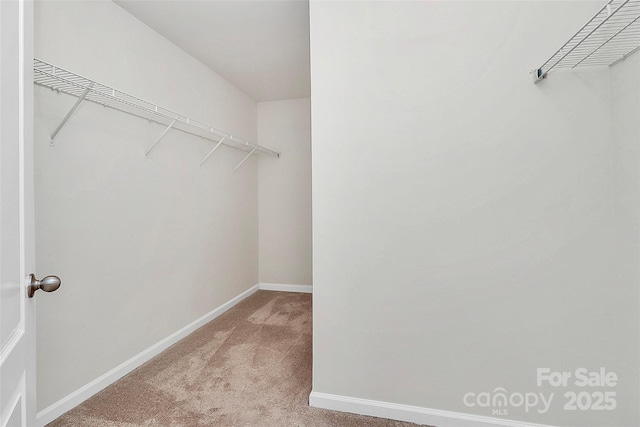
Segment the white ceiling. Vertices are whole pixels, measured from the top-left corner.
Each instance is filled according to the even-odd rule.
[[[310,97],[309,39],[308,0],[265,0],[261,1],[217,0],[144,1],[136,0],[115,0],[115,2],[134,16],[242,90],[257,101],[266,101]]]

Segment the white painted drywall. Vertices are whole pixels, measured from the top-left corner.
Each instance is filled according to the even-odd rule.
[[[612,355],[625,354],[624,359],[627,363],[625,377],[632,380],[626,385],[636,396],[635,400],[627,402],[636,412],[636,422],[630,425],[640,425],[640,407],[637,403],[640,395],[640,300],[640,269],[638,265],[640,258],[640,53],[634,55],[612,67],[610,73],[611,95],[611,117],[613,141],[613,185],[615,226],[614,275],[607,287],[611,293],[617,297],[617,307],[611,309],[610,315],[614,318],[617,324],[625,325],[619,333],[627,340],[619,340],[609,347],[609,351]]]
[[[163,131],[161,126],[89,103],[83,103],[57,137],[55,149],[48,146],[48,137],[76,100],[36,86],[35,115],[36,220],[38,275],[58,274],[64,284],[56,293],[38,295],[38,410],[45,408],[252,286],[258,282],[258,208],[257,161],[251,158],[235,174],[232,170],[245,153],[221,147],[201,168],[197,166],[214,144],[180,132],[170,131],[145,162],[143,154]],[[246,139],[256,141],[256,102],[111,2],[36,2],[35,4],[35,51],[37,57],[210,124]]]
[[[464,405],[465,393],[492,392],[502,386],[509,393],[555,392],[553,404],[546,414],[511,406],[503,418],[562,426],[637,425],[638,300],[637,281],[620,286],[616,281],[613,154],[609,80],[608,70],[558,73],[536,86],[528,72],[547,58],[601,6],[601,2],[310,2],[311,31],[314,327],[314,392],[495,417],[491,408]],[[615,411],[563,411],[568,388],[537,387],[536,368],[571,371],[582,367],[615,371],[620,379],[614,390],[619,404]],[[637,258],[626,260],[637,269]]]
[[[268,101],[310,97],[308,2],[304,0],[265,1],[261,0],[221,1],[155,1],[152,8],[140,0],[116,0],[117,4],[228,80],[244,90],[256,101]]]
[[[260,159],[259,167],[259,242],[260,282],[272,283],[312,285],[311,198],[311,153],[310,98],[258,103],[258,142],[282,153],[281,159],[269,158]]]

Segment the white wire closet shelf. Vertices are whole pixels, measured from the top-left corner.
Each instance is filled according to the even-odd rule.
[[[625,59],[630,55],[640,50],[640,0],[609,0],[596,14],[544,63],[534,71],[534,78],[536,82],[546,78],[551,71],[562,69],[574,69],[580,67],[603,66],[612,66]]]
[[[34,83],[54,90],[72,95],[79,99],[51,136],[52,145],[57,134],[82,101],[87,100],[135,116],[166,126],[165,130],[145,154],[146,155],[157,145],[170,129],[175,129],[216,143],[215,148],[199,163],[202,164],[220,145],[224,145],[248,152],[247,156],[237,165],[236,169],[249,157],[253,154],[262,154],[280,157],[280,153],[239,138],[221,130],[165,108],[74,73],[41,60],[34,58]]]

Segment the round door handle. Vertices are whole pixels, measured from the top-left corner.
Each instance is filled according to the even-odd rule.
[[[29,298],[32,298],[37,290],[40,289],[46,292],[52,292],[58,289],[61,285],[61,281],[59,277],[53,275],[44,277],[42,280],[37,280],[34,274],[30,274],[28,279],[27,288],[27,293]]]

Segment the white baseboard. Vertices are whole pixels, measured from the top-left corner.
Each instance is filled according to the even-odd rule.
[[[446,411],[365,399],[316,392],[312,391],[309,397],[309,405],[313,407],[390,419],[437,427],[552,427],[544,425],[491,417]]]
[[[176,343],[194,331],[222,314],[260,289],[260,285],[255,285],[244,292],[228,301],[210,312],[148,348],[77,390],[41,411],[37,413],[36,419],[38,426],[44,426],[89,398],[148,361],[172,345]]]
[[[288,284],[266,283],[259,283],[258,285],[261,291],[263,290],[289,292],[312,293],[312,285],[304,285]]]

